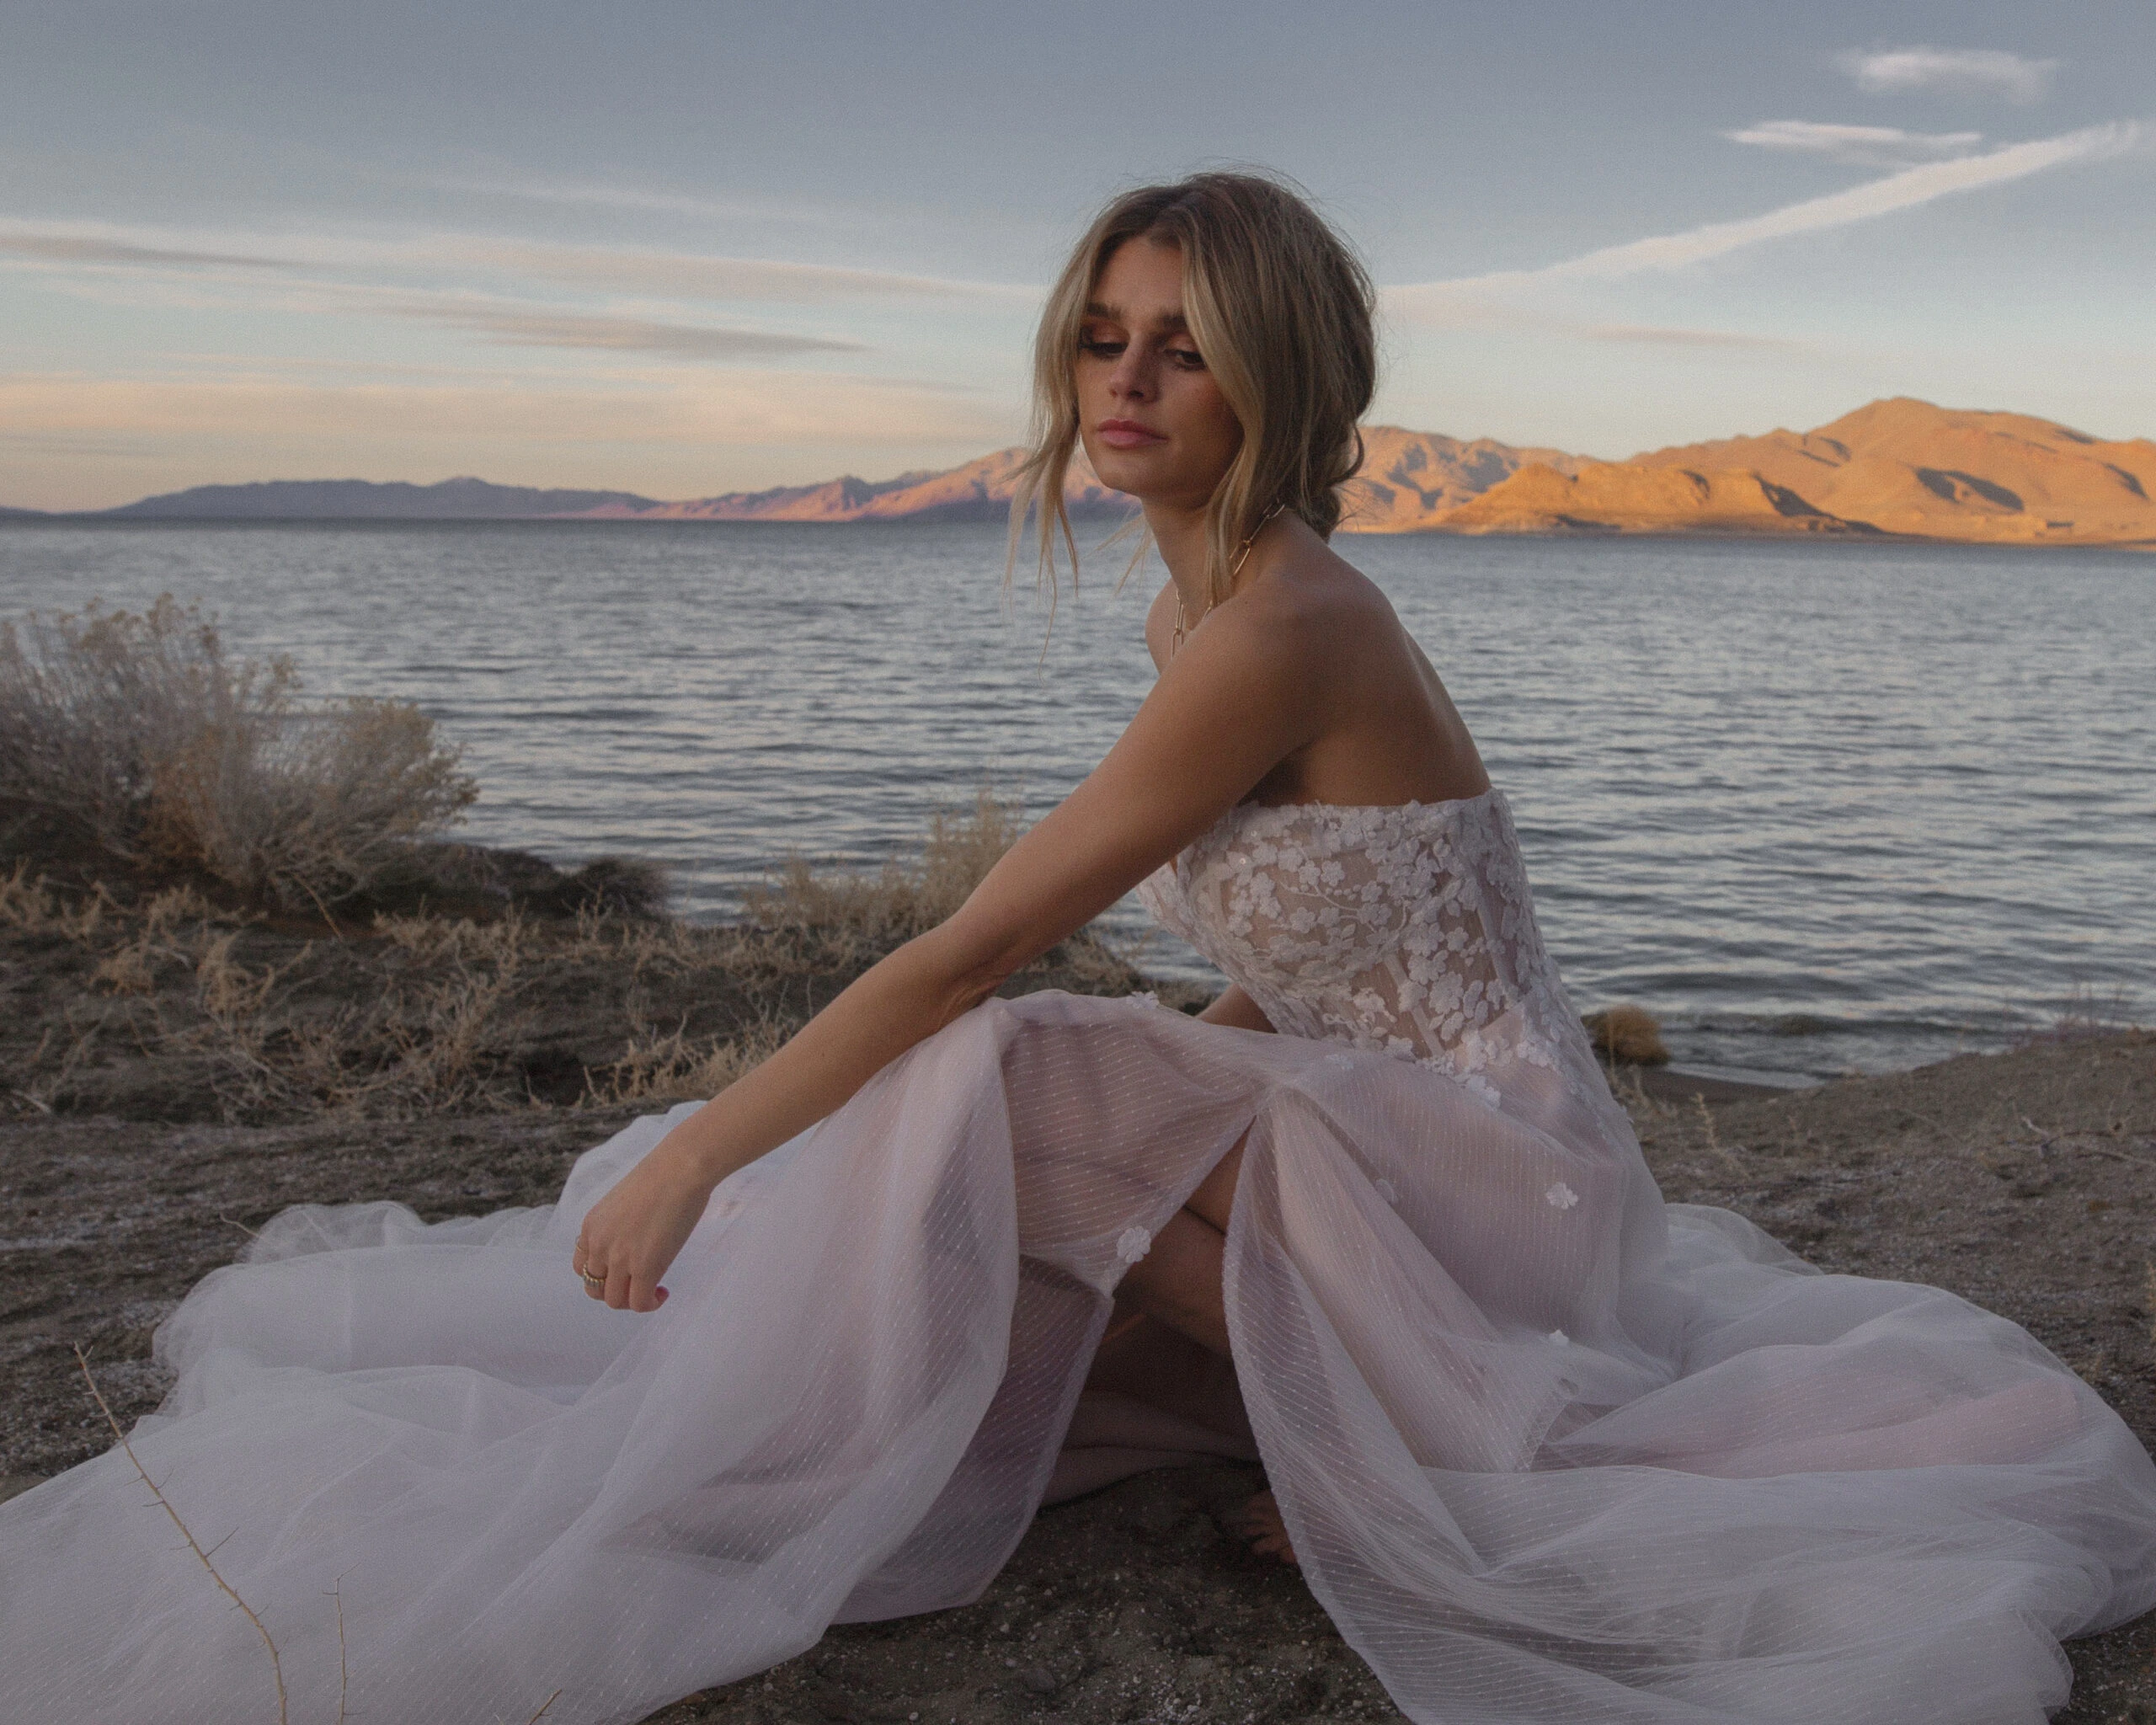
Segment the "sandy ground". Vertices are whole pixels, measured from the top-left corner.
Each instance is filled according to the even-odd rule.
[[[1828,1269],[1935,1282],[2020,1321],[2105,1396],[2145,1439],[2156,1439],[2151,1214],[2156,1214],[2156,1035],[2127,1033],[1957,1060],[1914,1072],[1716,1105],[1629,1096],[1644,1144],[1669,1197],[1737,1208]],[[1250,1556],[1220,1520],[1260,1483],[1255,1469],[1219,1466],[1157,1472],[1046,1513],[979,1604],[924,1619],[834,1630],[816,1649],[768,1674],[682,1701],[654,1717],[669,1725],[828,1721],[1322,1722],[1399,1717],[1290,1569]],[[104,1449],[109,1439],[76,1372],[71,1345],[83,1343],[123,1419],[152,1407],[163,1388],[147,1358],[151,1329],[195,1279],[233,1256],[247,1229],[287,1203],[398,1197],[431,1217],[549,1199],[573,1156],[637,1109],[529,1106],[476,1115],[256,1126],[36,1115],[0,1124],[0,1456],[1,1490],[17,1490]],[[2156,1717],[2156,1619],[2075,1644],[2072,1725]]]
[[[841,927],[812,889],[797,921],[702,931],[649,919],[494,915],[490,920],[391,919],[340,940],[144,891],[125,907],[0,883],[0,1496],[104,1450],[109,1435],[82,1382],[72,1349],[81,1344],[123,1421],[153,1408],[166,1387],[149,1357],[152,1331],[196,1279],[235,1256],[248,1231],[289,1203],[400,1199],[430,1218],[552,1200],[573,1157],[633,1116],[723,1081],[740,1056],[794,1023],[906,932],[865,900]],[[1616,1080],[1670,1198],[1730,1204],[1827,1268],[1935,1282],[2021,1322],[2111,1400],[2146,1440],[2155,1436],[2156,1035],[2081,1037],[1805,1092],[1751,1096],[1636,1071]],[[831,1721],[1324,1722],[1399,1717],[1291,1569],[1251,1556],[1221,1521],[1262,1483],[1255,1468],[1210,1466],[1154,1473],[1045,1513],[980,1603],[924,1619],[841,1629],[787,1666],[664,1709],[666,1725]],[[2132,1717],[2156,1725],[2156,1620],[2076,1645],[2075,1725]],[[1081,936],[1012,984],[1121,994],[1143,982],[1130,965]]]

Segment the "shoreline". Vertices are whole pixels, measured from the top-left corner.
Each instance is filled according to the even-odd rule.
[[[319,527],[341,530],[432,528],[526,527],[834,530],[1006,526],[1006,517],[998,515],[920,515],[825,520],[776,518],[552,515],[472,516],[316,515],[117,515],[109,511],[49,512],[0,512],[0,531],[11,527],[201,529]],[[1471,529],[1436,526],[1359,527],[1344,524],[1336,531],[1348,539],[1513,541],[1564,543],[1674,542],[1756,546],[1766,543],[1860,548],[1937,547],[1964,551],[2119,551],[2156,554],[2156,537],[2102,538],[2061,536],[2021,538],[1918,533],[1878,529],[1862,533],[1818,533],[1790,529],[1607,526]],[[1102,511],[1077,511],[1073,525],[1119,525],[1129,516]]]

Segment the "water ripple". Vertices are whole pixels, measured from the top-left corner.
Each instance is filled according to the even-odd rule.
[[[1345,541],[1438,663],[1517,809],[1550,938],[1582,1005],[1635,998],[1663,1015],[1680,1055],[1728,1065],[1818,1072],[1903,1065],[2040,1030],[2077,1004],[2149,1017],[2156,1001],[2156,562],[2132,553],[1926,547],[1408,538]],[[912,843],[934,806],[966,799],[985,777],[1039,813],[1098,760],[1151,680],[1137,630],[1150,583],[1096,580],[1060,606],[1047,648],[1030,591],[1005,607],[1000,531],[979,526],[459,523],[343,525],[26,524],[0,529],[0,611],[146,602],[162,590],[206,602],[243,650],[291,653],[314,690],[409,697],[438,716],[484,787],[472,834],[572,860],[609,849],[658,857],[673,866],[685,911],[720,915],[785,854],[872,863]],[[1166,971],[1203,969],[1164,936],[1150,937],[1145,961]],[[1126,905],[1110,921],[1134,941],[1143,920]]]

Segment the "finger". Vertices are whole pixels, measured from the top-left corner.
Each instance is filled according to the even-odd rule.
[[[587,1295],[595,1300],[604,1300],[606,1297],[606,1290],[603,1280],[596,1284],[585,1279],[582,1284]]]
[[[648,1280],[635,1277],[632,1282],[632,1309],[641,1313],[647,1313],[656,1311],[664,1297],[664,1290],[654,1288]]]
[[[604,1297],[609,1307],[616,1310],[629,1310],[631,1278],[628,1270],[616,1264],[607,1270]]]

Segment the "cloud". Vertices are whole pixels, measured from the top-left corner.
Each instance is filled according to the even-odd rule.
[[[964,280],[891,271],[617,248],[590,248],[537,243],[456,239],[415,244],[406,254],[413,260],[467,270],[504,271],[616,291],[659,293],[706,300],[813,303],[862,299],[979,299],[1030,302],[1040,296],[1038,287]]]
[[[1505,271],[1387,289],[1387,302],[1412,317],[1444,318],[1449,302],[1568,280],[1610,280],[1691,265],[1766,242],[1853,223],[1921,206],[1942,196],[2011,181],[2055,167],[2116,157],[2136,147],[2143,129],[2134,122],[2120,122],[1908,168],[1860,185],[1753,216],[1628,242],[1533,270]]]
[[[1999,95],[2013,104],[2027,104],[2042,99],[2060,62],[2054,59],[2034,60],[2000,50],[1951,50],[1920,45],[1884,50],[1847,51],[1838,61],[1860,88],[1874,93],[1912,89],[1937,89],[1959,93]]]
[[[1040,296],[1036,286],[976,281],[888,270],[665,250],[507,240],[451,232],[374,238],[329,234],[264,236],[189,232],[96,222],[35,222],[0,216],[0,249],[42,264],[152,270],[219,265],[251,270],[307,270],[376,280],[451,276],[544,280],[592,291],[661,295],[695,300],[809,305],[846,302],[947,300],[1029,304]]]
[[[161,266],[114,273],[100,269],[65,285],[68,293],[97,302],[161,310],[286,312],[339,318],[389,317],[460,330],[517,347],[663,355],[670,358],[735,363],[868,351],[865,343],[846,338],[691,321],[638,307],[594,308],[466,291],[430,291],[374,283],[334,280],[292,271],[266,276],[209,270],[173,273]],[[0,252],[19,248],[0,236]]]
[[[472,302],[440,295],[381,307],[395,315],[477,333],[511,345],[653,353],[730,361],[780,358],[808,354],[864,351],[862,343],[760,330],[684,324],[648,318]]]
[[[72,233],[0,233],[0,251],[51,262],[120,267],[185,268],[214,266],[284,270],[294,266],[286,262],[265,257],[140,245]]]
[[[1747,145],[1792,152],[1813,154],[1844,164],[1897,168],[1924,162],[1965,156],[1983,142],[1981,132],[1967,131],[1939,134],[1913,133],[1897,128],[1785,120],[1760,121],[1749,127],[1721,134],[1728,140]]]
[[[1605,342],[1695,348],[1809,353],[1815,350],[1812,344],[1798,339],[1737,331],[1672,326],[1617,323],[1586,323],[1571,327],[1566,332],[1587,339]]]
[[[1009,440],[1011,416],[1003,401],[918,381],[776,369],[674,374],[643,386],[324,384],[274,378],[104,377],[77,373],[0,374],[0,422],[23,438],[159,438],[176,454],[207,439],[238,440],[289,462],[296,444],[375,442],[392,458],[415,445],[592,447],[611,446],[755,446],[992,445]]]
[[[702,220],[781,222],[805,226],[834,226],[842,219],[838,212],[801,202],[770,200],[718,200],[686,194],[596,182],[525,180],[474,176],[433,178],[420,183],[431,188],[524,201],[688,216]]]

